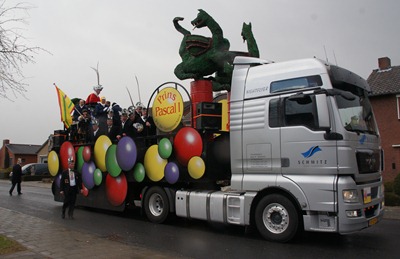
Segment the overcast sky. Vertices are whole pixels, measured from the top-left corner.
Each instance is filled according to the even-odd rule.
[[[26,97],[9,95],[15,102],[0,99],[0,112],[2,121],[0,125],[0,140],[9,139],[12,144],[43,144],[54,129],[62,129],[56,92],[52,83],[56,83],[70,98],[80,97],[85,99],[92,92],[92,88],[97,82],[96,74],[92,69],[99,61],[100,81],[104,88],[102,93],[109,101],[118,103],[127,108],[131,103],[125,87],[130,89],[134,102],[138,101],[138,95],[135,74],[139,82],[142,102],[146,104],[154,89],[161,84],[168,81],[180,82],[188,88],[191,80],[178,81],[173,72],[174,68],[181,61],[178,51],[182,35],[175,30],[172,21],[174,17],[180,16],[186,19],[180,23],[194,34],[211,35],[206,28],[193,30],[190,21],[196,17],[198,9],[204,9],[218,22],[231,44],[231,50],[247,51],[240,34],[243,22],[252,22],[254,35],[257,41],[261,57],[275,62],[301,58],[316,57],[336,63],[366,78],[377,67],[377,58],[388,56],[394,65],[400,65],[400,0],[249,0],[243,1],[221,0],[194,1],[188,0],[161,0],[145,1],[123,0],[110,1],[102,0],[27,0],[37,7],[29,11],[27,30],[24,35],[30,39],[29,46],[40,46],[53,54],[42,52],[35,57],[36,63],[24,66],[23,70],[28,84]],[[18,2],[9,0],[8,4]]]

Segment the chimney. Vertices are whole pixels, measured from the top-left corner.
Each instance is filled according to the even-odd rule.
[[[391,62],[390,58],[386,57],[382,57],[378,59],[379,70],[386,70],[390,68],[391,66]]]
[[[4,139],[3,142],[3,146],[4,146],[8,144],[10,144],[10,140],[8,139]]]

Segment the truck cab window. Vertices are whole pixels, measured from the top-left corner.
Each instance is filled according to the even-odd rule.
[[[317,118],[318,118],[316,109],[315,98],[314,96],[306,96],[299,98],[294,98],[274,99],[270,101],[269,106],[269,127],[304,126],[308,128],[313,130],[318,128]]]
[[[285,126],[304,126],[311,129],[316,129],[317,127],[316,119],[318,118],[316,113],[315,102],[315,97],[306,96],[311,101],[303,101],[295,99],[286,98],[284,104],[284,121]]]
[[[372,108],[368,98],[362,95],[360,97],[358,94],[354,100],[348,100],[339,95],[336,95],[335,99],[339,109],[339,113],[342,121],[343,126],[349,131],[369,133],[373,134],[377,134],[377,131],[374,117],[372,112]]]
[[[294,90],[298,89],[309,88],[313,87],[322,86],[322,81],[321,76],[317,75],[313,75],[315,76],[309,76],[289,79],[277,81],[271,83],[270,88],[271,93],[286,91]]]

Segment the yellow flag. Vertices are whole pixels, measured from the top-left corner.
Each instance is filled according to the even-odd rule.
[[[64,124],[66,128],[69,128],[71,126],[72,122],[72,117],[71,115],[74,109],[74,105],[73,103],[67,95],[54,84],[55,87],[57,92],[59,105],[60,109],[61,120]]]

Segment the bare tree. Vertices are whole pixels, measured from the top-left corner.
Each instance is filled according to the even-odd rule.
[[[7,0],[0,0],[0,98],[10,99],[7,93],[12,92],[16,98],[18,94],[24,96],[27,84],[23,82],[25,78],[22,72],[22,66],[31,63],[35,63],[34,56],[36,54],[43,49],[39,47],[33,47],[27,46],[28,40],[20,33],[25,29],[18,27],[27,24],[26,16],[29,10],[33,8],[33,6],[26,3],[19,3],[7,8],[6,4]]]

